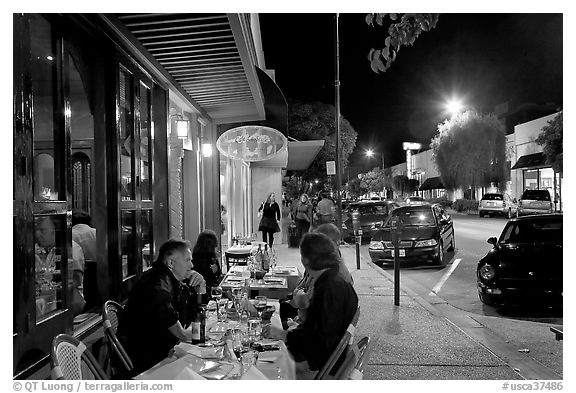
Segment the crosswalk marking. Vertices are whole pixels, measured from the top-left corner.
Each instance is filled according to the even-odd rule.
[[[438,283],[437,283],[429,294],[429,296],[432,296],[437,294],[440,290],[449,277],[453,272],[459,264],[461,260],[461,258],[457,258],[459,259],[455,259],[455,260],[450,268],[444,275]]]

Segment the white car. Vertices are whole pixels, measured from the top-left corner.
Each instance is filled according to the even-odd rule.
[[[479,202],[478,210],[480,218],[486,215],[490,216],[495,215],[505,215],[508,219],[518,215],[518,207],[515,200],[511,198],[508,194],[496,193],[486,193]]]
[[[524,215],[535,214],[540,214],[553,213],[555,209],[554,204],[551,199],[550,194],[547,190],[532,190],[528,189],[524,191],[519,202],[518,211],[518,216]]]

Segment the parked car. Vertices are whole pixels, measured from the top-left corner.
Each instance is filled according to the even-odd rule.
[[[487,241],[494,246],[479,262],[477,268],[477,287],[480,300],[486,305],[513,305],[525,303],[543,302],[558,306],[562,306],[563,290],[563,258],[562,254],[563,224],[562,214],[545,214],[547,215],[530,216],[512,219],[505,226],[499,238],[491,237]]]
[[[445,250],[453,251],[455,247],[455,237],[453,223],[451,217],[440,204],[417,205],[405,206],[395,209],[384,225],[373,236],[369,246],[369,255],[373,262],[394,263],[394,245],[392,240],[391,223],[395,217],[403,223],[399,241],[399,258],[403,261],[421,261],[432,262],[440,265],[445,263]]]
[[[511,198],[508,194],[496,193],[486,193],[479,202],[478,211],[479,217],[497,215],[503,215],[510,219],[518,214],[518,206],[515,200]]]
[[[405,201],[406,205],[419,204],[426,203],[426,202],[423,197],[417,196],[408,196]]]
[[[519,201],[518,208],[518,216],[532,214],[539,214],[554,213],[554,205],[551,199],[550,194],[547,190],[536,190],[526,189],[522,195]]]
[[[391,201],[362,201],[350,203],[344,212],[343,216],[342,231],[342,238],[347,241],[354,241],[353,213],[356,212],[359,214],[360,228],[363,232],[362,239],[368,241],[371,239],[374,230],[381,226],[395,208],[399,207],[398,203]]]

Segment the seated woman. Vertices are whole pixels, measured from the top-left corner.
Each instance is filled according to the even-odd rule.
[[[292,330],[288,331],[272,326],[265,327],[264,335],[270,338],[280,339],[286,342],[287,347],[297,363],[297,371],[300,377],[304,375],[303,371],[312,371],[319,370],[325,363],[343,335],[351,322],[358,306],[358,297],[352,285],[339,274],[340,258],[334,244],[330,238],[324,234],[315,232],[305,234],[300,245],[301,260],[312,280],[312,294],[304,322]]]
[[[215,232],[211,230],[204,230],[199,235],[192,251],[192,256],[193,270],[201,274],[206,282],[207,290],[207,294],[210,294],[211,287],[218,286],[222,273],[220,265],[217,258],[216,249],[218,245],[218,240]]]

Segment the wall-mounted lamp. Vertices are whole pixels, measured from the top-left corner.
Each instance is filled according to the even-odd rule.
[[[211,157],[213,152],[212,144],[208,143],[202,143],[202,147],[201,149],[203,158],[204,157]]]
[[[187,139],[188,137],[189,124],[190,124],[189,120],[185,120],[184,119],[180,120],[175,121],[178,139]]]
[[[174,118],[176,118],[174,125],[176,129],[176,132],[178,139],[188,139],[189,135],[189,131],[190,121],[185,119],[184,118],[181,114],[173,114],[169,117]]]

